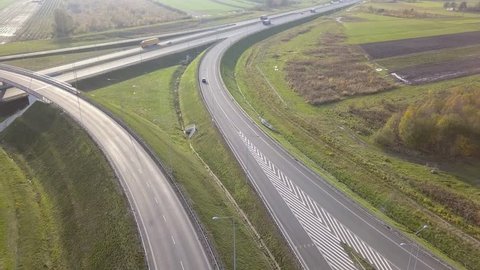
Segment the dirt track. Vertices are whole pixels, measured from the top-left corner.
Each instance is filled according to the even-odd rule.
[[[21,29],[31,16],[40,8],[41,4],[34,2],[30,0],[17,0],[10,5],[1,10],[0,11],[0,45],[10,41],[14,41],[17,31]]]
[[[480,73],[480,57],[475,58],[464,60],[458,60],[432,64],[427,64],[419,65],[395,71],[394,72],[407,81],[412,84],[423,84],[441,80],[445,80],[460,77],[476,74]]]
[[[416,38],[390,41],[370,43],[360,45],[372,59],[377,59],[397,56],[428,51],[435,50],[473,45],[480,43],[480,31],[475,31],[473,32],[468,32],[455,34]]]

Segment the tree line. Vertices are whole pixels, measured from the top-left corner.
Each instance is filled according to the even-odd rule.
[[[457,89],[450,91],[444,91],[434,94],[430,94],[425,100],[408,106],[404,111],[394,114],[385,125],[384,127],[377,132],[376,141],[381,144],[397,150],[404,150],[409,149],[436,156],[443,158],[466,157],[475,157],[480,158],[480,89]]]
[[[447,2],[449,1],[445,2],[444,3],[443,7],[446,9],[450,9],[454,11],[467,12],[480,12],[480,2],[472,6],[469,6],[469,4],[467,2],[463,1],[458,4],[455,2]]]

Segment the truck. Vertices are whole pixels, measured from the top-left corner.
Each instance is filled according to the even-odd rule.
[[[141,41],[140,46],[144,49],[158,44],[159,43],[159,39],[157,38],[151,38]]]

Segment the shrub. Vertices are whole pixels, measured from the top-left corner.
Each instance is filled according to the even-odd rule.
[[[456,89],[449,91],[445,91],[435,94],[431,94],[424,100],[418,103],[411,105],[399,115],[394,115],[378,133],[376,137],[376,141],[383,145],[391,147],[393,142],[397,142],[407,148],[419,151],[427,154],[438,155],[444,158],[463,157],[480,157],[480,89]]]

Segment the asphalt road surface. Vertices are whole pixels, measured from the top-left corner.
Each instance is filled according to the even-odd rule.
[[[415,243],[409,241],[399,233],[391,229],[331,186],[323,179],[290,156],[286,151],[263,132],[243,111],[228,92],[221,78],[220,67],[221,57],[229,46],[250,33],[245,32],[239,35],[227,39],[210,49],[201,62],[199,77],[207,79],[207,83],[201,83],[202,94],[213,119],[259,194],[279,227],[305,269],[356,269],[353,261],[344,250],[341,243],[345,243],[358,253],[377,269],[433,269],[438,270],[451,268],[417,247]],[[275,25],[294,19],[289,17],[282,21],[275,19]],[[330,10],[332,6],[317,9],[319,13]],[[260,30],[252,27],[251,32]]]
[[[161,42],[159,46],[155,46],[147,49],[138,48],[134,48],[112,53],[105,55],[79,61],[73,63],[55,67],[39,71],[38,73],[56,77],[59,80],[69,82],[95,77],[100,75],[144,62],[205,45],[213,43],[226,38],[238,36],[246,32],[263,29],[264,27],[258,19],[251,19],[222,27],[218,27],[197,33],[186,35]],[[277,14],[270,16],[275,24],[283,21],[299,19],[311,15],[309,11],[304,9]],[[6,95],[12,100],[23,95],[9,89]],[[337,7],[340,5],[331,5]]]
[[[176,52],[220,39],[226,39],[207,52],[201,64],[200,77],[206,77],[208,84],[202,84],[202,91],[208,108],[230,147],[248,175],[299,260],[306,269],[354,269],[353,263],[339,243],[346,243],[378,269],[450,269],[398,233],[390,229],[363,209],[334,189],[320,177],[299,163],[259,129],[243,112],[226,90],[219,72],[220,59],[227,48],[240,38],[266,28],[258,21],[232,31],[144,52],[60,75],[56,78],[66,81],[94,76],[156,58],[161,54]],[[210,269],[205,254],[183,208],[160,171],[138,143],[124,130],[100,111],[72,94],[39,81],[1,70],[0,77],[27,86],[31,85],[39,93],[60,106],[82,124],[106,153],[125,187],[136,215],[147,253],[149,264],[152,269]],[[275,25],[315,15],[308,12],[296,12],[280,15],[273,20]],[[319,13],[350,4],[345,2],[317,8]]]
[[[0,70],[0,80],[14,82],[17,87],[27,87],[48,99],[59,106],[73,118],[80,123],[102,149],[123,185],[135,215],[146,253],[148,264],[150,269],[186,270],[191,269],[212,269],[194,228],[187,214],[168,181],[156,164],[139,143],[124,129],[116,122],[101,111],[87,102],[66,91],[29,77],[6,71]]]

